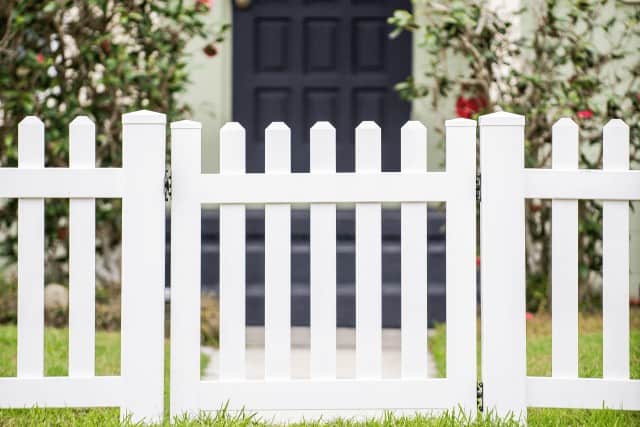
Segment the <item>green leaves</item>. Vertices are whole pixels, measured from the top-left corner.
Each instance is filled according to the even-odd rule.
[[[37,114],[46,124],[46,156],[48,166],[68,166],[68,125],[77,114],[87,114],[96,122],[97,140],[97,162],[102,166],[121,166],[120,115],[127,111],[144,108],[166,112],[170,121],[188,108],[177,97],[187,83],[185,47],[191,39],[211,33],[205,27],[204,14],[196,10],[196,1],[182,2],[167,0],[115,2],[111,0],[22,0],[6,2],[0,9],[0,115],[0,166],[15,166],[17,154],[17,124],[25,115]],[[101,231],[99,252],[118,243],[119,236],[116,209],[103,209],[107,201],[98,201],[97,208],[102,216],[101,223],[110,232]],[[15,205],[0,206],[0,237],[15,222]],[[53,224],[67,216],[67,204],[53,201],[47,211],[47,223]],[[14,245],[0,241],[0,257],[15,257]],[[48,231],[48,255],[56,243],[55,226]],[[229,27],[227,23],[215,37],[220,42]]]

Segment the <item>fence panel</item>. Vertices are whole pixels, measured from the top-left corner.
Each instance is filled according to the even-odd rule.
[[[0,168],[0,197],[18,197],[18,325],[17,378],[0,378],[0,408],[54,407],[120,407],[122,418],[130,415],[132,420],[160,421],[163,415],[164,355],[164,203],[165,115],[140,110],[123,116],[123,168],[95,168],[95,126],[87,117],[78,117],[70,125],[70,168],[44,168],[44,124],[35,117],[27,117],[18,125],[19,168]],[[121,376],[95,376],[95,197],[121,197],[123,202],[122,307],[122,325]],[[69,377],[45,377],[44,368],[44,198],[70,198],[70,291],[69,324]]]
[[[569,119],[562,119],[553,126],[553,169],[524,169],[524,117],[507,113],[496,113],[480,117],[480,133],[482,180],[481,223],[482,273],[482,358],[485,407],[494,410],[501,416],[511,414],[524,420],[528,407],[587,408],[640,409],[640,380],[629,380],[629,231],[628,200],[640,200],[640,171],[629,171],[629,130],[627,125],[615,118],[604,127],[603,170],[578,170],[578,127]],[[552,377],[528,377],[526,371],[525,278],[524,202],[526,198],[552,198],[552,293]],[[578,378],[578,338],[577,245],[578,235],[577,202],[581,199],[603,199],[603,378]]]
[[[475,140],[476,122],[469,120],[447,121],[448,168],[446,172],[426,172],[426,128],[412,121],[402,131],[403,172],[380,172],[380,128],[373,122],[363,122],[356,130],[356,172],[336,173],[335,129],[327,122],[318,123],[311,128],[311,173],[290,173],[290,130],[282,123],[270,124],[265,133],[266,166],[264,174],[244,174],[244,131],[238,123],[224,125],[221,131],[221,173],[202,174],[192,166],[199,164],[200,138],[199,124],[180,122],[172,124],[172,347],[171,415],[226,408],[233,412],[243,410],[278,420],[342,416],[380,415],[385,409],[404,414],[434,410],[453,409],[475,414]],[[447,306],[453,333],[448,333],[448,378],[428,379],[426,364],[426,202],[446,201],[451,230],[450,250],[457,252],[448,265],[450,299]],[[200,380],[197,370],[199,338],[199,227],[194,220],[202,203],[221,205],[221,338],[219,378]],[[400,378],[382,378],[381,305],[381,203],[400,203],[404,212],[402,255],[403,335]],[[265,376],[260,379],[245,379],[244,205],[265,204]],[[308,377],[291,379],[290,269],[291,263],[290,208],[292,204],[308,204],[311,211],[311,357]],[[356,372],[354,378],[336,378],[336,224],[336,203],[356,203]]]

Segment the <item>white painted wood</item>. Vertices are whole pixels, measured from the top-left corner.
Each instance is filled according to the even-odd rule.
[[[484,387],[484,402],[486,410],[494,410],[497,416],[505,416],[511,413],[518,419],[526,418],[526,349],[525,318],[525,234],[523,190],[524,148],[524,116],[503,112],[480,116],[480,147],[482,182],[481,207],[481,231],[482,341],[482,372]]]
[[[536,407],[601,409],[604,407],[612,409],[640,410],[640,380],[623,380],[590,378],[568,379],[541,377],[528,377],[527,382],[527,405]]]
[[[44,199],[18,199],[18,249],[17,344],[17,375],[21,378],[36,378],[44,376]],[[34,116],[28,116],[18,124],[18,168],[44,168],[44,123]]]
[[[165,115],[148,111],[139,111],[123,115],[123,167],[125,176],[126,188],[122,203],[122,255],[121,326],[122,356],[121,371],[124,383],[124,389],[121,416],[131,415],[131,421],[159,422],[163,415],[164,357],[164,293],[165,223],[164,183],[165,167]]]
[[[476,121],[467,119],[459,118],[446,121],[445,131],[446,155],[446,168],[451,177],[448,190],[452,195],[446,205],[446,293],[448,297],[446,301],[447,322],[446,359],[447,377],[455,383],[459,389],[459,408],[471,417],[475,416],[477,408],[476,395],[473,391],[477,381],[476,364],[476,198]]]
[[[401,377],[414,379],[427,377],[427,217],[427,203],[401,203]],[[417,121],[409,121],[401,128],[401,172],[425,173],[427,169],[427,131],[425,126]]]
[[[310,209],[310,364],[310,374],[311,378],[331,379],[336,377],[336,238],[336,204],[311,204]],[[310,130],[310,172],[324,177],[328,174],[334,174],[336,169],[336,157],[335,128],[328,122],[317,122]]]
[[[552,275],[551,279],[552,291],[552,377],[578,378],[578,202],[574,200],[552,200]],[[579,150],[578,125],[569,118],[563,118],[554,124],[552,130],[552,166],[554,170],[577,170]]]
[[[595,170],[589,170],[585,169],[577,170],[525,169],[524,174],[524,190],[526,198],[546,198],[574,200],[579,199],[616,200],[622,201],[635,200],[640,199],[640,171],[636,170],[631,171]]]
[[[290,377],[290,344],[291,308],[290,304],[291,292],[291,239],[290,204],[266,204],[265,209],[265,378],[270,379],[286,379]],[[265,132],[265,174],[289,174],[291,170],[291,154],[290,129],[282,122],[274,122],[268,126]]]
[[[424,379],[420,380],[402,379],[340,379],[336,380],[301,380],[271,381],[249,380],[240,382],[232,381],[223,382],[213,381],[202,381],[198,387],[198,404],[203,408],[216,409],[228,401],[228,410],[238,410],[244,407],[246,412],[251,413],[257,410],[294,411],[298,419],[309,410],[319,410],[323,411],[342,410],[350,411],[345,413],[347,417],[356,410],[374,410],[383,408],[388,410],[405,409],[415,412],[425,408],[457,409],[456,404],[460,390],[453,382],[446,379]]]
[[[368,173],[364,175],[356,173],[340,173],[320,176],[316,174],[297,173],[293,176],[252,174],[230,176],[218,174],[205,174],[201,176],[199,189],[202,200],[208,203],[239,204],[292,203],[302,204],[311,203],[384,203],[444,201],[450,196],[447,190],[449,183],[448,176],[445,172],[413,173],[383,172],[385,173]]]
[[[381,203],[357,203],[355,210],[356,303],[356,378],[363,379],[373,379],[381,377],[382,365],[382,343],[381,330],[382,326],[381,299],[381,276],[382,272],[381,261]],[[356,173],[364,175],[381,172],[381,130],[375,122],[364,121],[356,129],[355,154],[355,165]]]
[[[69,205],[69,377],[92,377],[95,373],[95,199],[90,198],[71,199]],[[95,125],[87,116],[79,116],[72,121],[69,128],[69,168],[95,168]]]
[[[603,323],[603,375],[605,379],[628,379],[630,371],[629,346],[629,233],[629,205],[627,201],[603,201],[603,208]],[[603,131],[603,169],[625,171],[629,170],[629,128],[621,119],[613,119],[606,124]]]
[[[172,417],[178,416],[195,411],[195,388],[200,379],[200,336],[201,238],[201,209],[197,191],[197,180],[200,175],[201,155],[201,125],[197,122],[185,120],[171,123],[171,162],[172,184],[171,211],[171,346],[170,413]]]
[[[241,379],[245,378],[245,212],[245,205],[220,205],[220,378],[224,380]],[[239,123],[228,123],[220,130],[220,174],[245,174],[245,131]]]
[[[123,383],[121,377],[115,376],[100,376],[89,378],[56,377],[36,378],[0,378],[0,408],[32,408],[36,406],[41,407],[117,407],[121,405],[123,400]]]
[[[121,198],[124,191],[124,175],[121,168],[71,168],[36,168],[26,167],[24,168],[0,168],[0,197],[9,198]]]

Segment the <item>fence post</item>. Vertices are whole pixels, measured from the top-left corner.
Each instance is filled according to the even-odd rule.
[[[446,293],[455,297],[446,299],[447,350],[446,348],[447,368],[446,377],[457,383],[460,390],[470,390],[465,395],[459,397],[460,407],[469,417],[476,416],[476,395],[474,391],[477,379],[476,362],[476,241],[476,196],[475,192],[476,166],[476,121],[467,119],[459,118],[446,121],[446,171],[449,176],[451,198],[447,199],[446,214],[446,263]]]
[[[482,181],[481,198],[481,225],[482,353],[482,375],[484,386],[484,406],[499,416],[511,415],[521,420],[526,419],[526,347],[525,294],[525,230],[523,185],[524,159],[524,116],[503,112],[480,116],[480,150]]]
[[[121,418],[130,415],[132,421],[160,422],[163,416],[164,354],[164,289],[165,213],[164,190],[165,154],[165,130],[166,118],[164,114],[144,110],[123,115],[123,166],[125,178],[125,188],[122,204],[122,280],[121,303],[122,318],[121,325],[122,336],[121,367],[124,388]]]

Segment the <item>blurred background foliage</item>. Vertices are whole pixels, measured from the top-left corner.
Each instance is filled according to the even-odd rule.
[[[204,54],[212,57],[228,26],[215,29],[206,28],[204,18],[212,4],[211,0],[82,0],[3,0],[0,9],[0,166],[17,166],[17,125],[25,116],[36,115],[44,121],[46,129],[46,166],[63,167],[68,165],[68,124],[78,115],[88,115],[96,124],[96,166],[121,166],[121,116],[124,112],[145,109],[165,112],[169,121],[181,118],[188,112],[188,106],[180,102],[178,97],[188,83],[186,44],[195,37],[204,37],[207,43],[203,47]],[[120,200],[97,200],[96,215],[97,274],[99,285],[119,287],[120,273]],[[46,200],[46,282],[67,283],[67,243],[68,200]],[[17,249],[16,200],[0,200],[0,260],[10,265],[3,270],[15,276],[15,262]]]
[[[630,126],[632,168],[640,162],[640,3],[631,1],[591,0],[562,1],[548,0],[524,2],[528,7],[514,13],[490,7],[488,2],[479,0],[426,1],[413,0],[421,5],[419,16],[405,10],[397,10],[388,22],[395,27],[392,36],[408,31],[414,33],[427,57],[422,80],[411,77],[395,87],[405,99],[429,98],[435,110],[444,98],[457,97],[456,108],[458,116],[472,118],[499,109],[525,115],[525,167],[548,168],[551,164],[551,131],[553,123],[561,117],[571,117],[580,125],[580,168],[598,168],[602,166],[602,127],[610,118],[621,118]],[[547,200],[528,200],[526,204],[527,280],[527,309],[533,311],[550,309],[551,203]],[[588,309],[599,307],[601,297],[602,235],[602,208],[596,200],[579,203],[579,292],[581,307]]]

